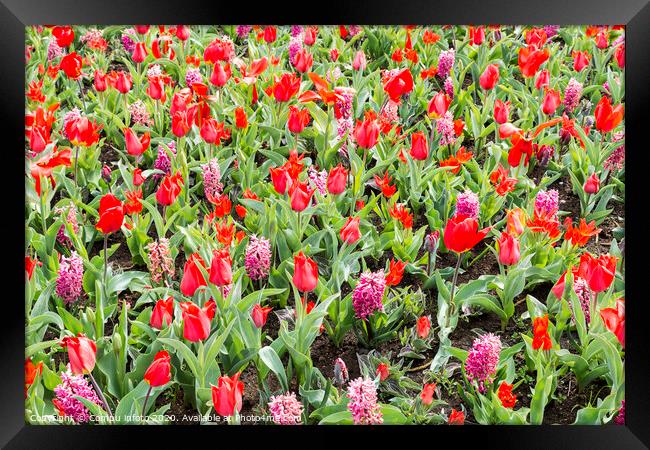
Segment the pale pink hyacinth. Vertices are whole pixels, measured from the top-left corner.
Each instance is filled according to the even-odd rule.
[[[62,382],[54,388],[55,397],[53,402],[60,416],[69,418],[76,423],[84,423],[90,421],[90,412],[82,402],[74,397],[78,396],[98,405],[103,408],[102,403],[97,394],[83,375],[73,375],[68,363],[66,371],[61,373],[60,376]]]
[[[66,305],[75,302],[81,295],[83,288],[82,281],[84,272],[82,259],[76,251],[72,251],[70,257],[61,257],[56,283],[56,294],[63,300]]]
[[[149,77],[153,77],[162,75],[163,72],[161,66],[158,64],[154,64],[150,65],[147,71],[147,76]]]
[[[367,271],[362,273],[358,282],[354,289],[352,296],[353,307],[357,318],[365,319],[377,310],[384,311],[382,300],[386,285],[384,271],[381,269],[376,272]]]
[[[90,29],[80,38],[80,42],[84,44],[89,43],[97,42],[103,39],[103,35],[101,31],[93,28],[94,29]]]
[[[585,279],[577,276],[574,280],[573,287],[574,291],[580,302],[580,305],[584,315],[586,324],[590,324],[590,312],[591,296],[591,292]],[[571,308],[572,318],[572,323],[575,323],[575,317],[572,309]]]
[[[153,123],[153,121],[148,110],[147,110],[146,106],[142,100],[138,99],[134,103],[130,104],[128,108],[131,116],[132,121],[134,124],[141,125],[146,127],[150,127]]]
[[[440,119],[436,120],[436,130],[440,137],[439,144],[440,146],[451,145],[455,144],[456,138],[454,129],[453,116],[448,110]]]
[[[70,224],[75,234],[78,233],[79,228],[77,219],[76,212],[73,206],[69,206],[66,208],[56,208],[55,212],[65,217],[64,221]],[[59,229],[57,233],[57,242],[64,246],[69,247],[72,245],[72,241],[66,234],[66,227],[64,223]]]
[[[625,145],[620,145],[622,146],[617,147],[607,159],[603,165],[605,169],[610,170],[619,170],[623,169],[625,161]],[[617,142],[622,140],[625,136],[624,132],[613,133],[613,142]]]
[[[326,73],[326,80],[330,83],[334,84],[340,78],[342,74],[341,70],[339,66],[335,66]]]
[[[190,87],[195,83],[200,83],[202,82],[202,78],[200,70],[197,68],[189,68],[186,72],[185,79],[187,86]]]
[[[389,99],[382,108],[380,112],[380,118],[385,122],[394,123],[399,121],[399,111],[398,113],[399,104]]]
[[[54,59],[63,55],[63,50],[57,43],[55,39],[51,39],[48,45],[47,57],[48,61],[50,61]]]
[[[296,397],[295,393],[287,393],[287,394],[275,396],[271,396],[270,401],[268,404],[271,414],[274,423],[280,425],[298,425],[302,423],[302,419],[303,405]]]
[[[325,170],[319,172],[312,166],[308,167],[308,175],[310,180],[314,186],[322,196],[327,196],[327,184],[328,172]]]
[[[371,379],[359,377],[349,383],[347,391],[347,397],[351,400],[348,404],[348,409],[352,414],[353,420],[355,425],[378,425],[383,423],[383,418],[380,407],[377,403],[377,390],[374,381]]]
[[[569,81],[564,93],[564,102],[565,108],[568,112],[572,112],[577,106],[579,102],[582,95],[583,85],[572,77]]]
[[[479,200],[477,194],[469,190],[467,190],[462,193],[458,194],[456,202],[456,207],[455,214],[459,214],[478,219],[479,214],[480,210]]]
[[[353,145],[350,138],[354,125],[352,114],[352,104],[354,96],[354,91],[349,88],[343,88],[340,93],[342,98],[337,98],[335,105],[335,115],[337,122],[337,134],[339,142],[347,135],[345,142],[344,141],[338,151],[347,158],[348,145]]]
[[[362,31],[362,27],[357,25],[349,25],[348,28],[349,35],[352,37],[358,34]]]
[[[121,41],[124,48],[127,53],[132,54],[135,48],[135,44],[136,34],[135,30],[132,28],[128,28],[123,31],[121,37]]]
[[[437,75],[441,78],[447,78],[454,64],[455,60],[455,51],[452,47],[451,49],[441,52],[439,57],[438,64],[438,71]]]
[[[247,246],[245,256],[245,268],[248,275],[252,280],[258,280],[267,278],[269,274],[271,254],[270,245],[270,241],[263,236],[257,237],[256,235],[252,235]]]
[[[535,201],[535,209],[542,212],[545,212],[549,214],[554,214],[558,212],[559,206],[559,194],[557,190],[551,189],[552,190],[544,191],[542,190],[537,193]]]
[[[164,237],[150,243],[145,247],[148,253],[149,263],[149,269],[153,283],[160,283],[166,274],[170,279],[174,277],[174,262],[170,255],[169,240]]]
[[[475,339],[472,348],[469,352],[465,364],[465,370],[468,380],[477,384],[480,393],[486,392],[486,385],[492,382],[496,373],[496,368],[499,360],[499,356],[502,346],[500,338],[492,333],[488,333]]]
[[[206,164],[202,165],[204,190],[205,194],[207,198],[215,198],[219,196],[223,189],[223,184],[220,182],[221,178],[220,170],[217,158],[214,158]]]

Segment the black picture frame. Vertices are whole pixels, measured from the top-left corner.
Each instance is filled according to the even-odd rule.
[[[510,0],[396,1],[381,0],[346,3],[332,0],[318,3],[287,1],[266,2],[263,6],[238,2],[191,2],[120,0],[105,1],[91,0],[0,0],[0,44],[3,63],[0,69],[1,115],[5,131],[2,136],[4,160],[0,194],[3,218],[0,222],[5,267],[2,309],[2,360],[0,443],[8,448],[83,448],[132,445],[136,438],[153,445],[163,442],[167,448],[176,439],[183,445],[193,445],[197,428],[165,427],[34,426],[25,424],[23,391],[24,361],[23,253],[24,233],[20,220],[24,191],[24,174],[15,168],[21,166],[24,128],[24,27],[36,24],[95,24],[174,23],[197,24],[235,23],[284,24],[304,23],[327,24],[593,24],[626,25],[626,108],[627,186],[631,194],[625,206],[626,226],[626,310],[628,322],[626,344],[626,426],[446,427],[383,427],[368,429],[357,427],[304,427],[289,429],[290,436],[278,436],[282,427],[256,427],[253,434],[245,427],[201,428],[213,445],[227,445],[224,436],[248,448],[252,439],[272,445],[284,445],[293,441],[304,445],[313,440],[313,433],[325,433],[330,446],[338,446],[349,439],[371,439],[381,442],[395,433],[408,433],[407,446],[456,446],[470,437],[482,446],[508,448],[636,449],[650,447],[650,391],[648,384],[650,365],[650,328],[646,323],[650,307],[644,295],[644,258],[648,246],[644,234],[643,200],[646,193],[645,171],[648,153],[644,128],[648,122],[650,44],[647,31],[650,24],[650,5],[647,0],[609,1],[597,0],[526,2]]]

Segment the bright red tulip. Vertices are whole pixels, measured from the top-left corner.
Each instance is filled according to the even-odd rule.
[[[430,333],[431,325],[430,320],[428,316],[423,316],[418,319],[416,324],[416,328],[417,334],[420,339],[426,339]]]
[[[516,403],[516,396],[512,393],[513,385],[506,382],[503,380],[498,389],[498,397],[505,408],[513,408]]]
[[[346,222],[343,226],[340,231],[340,236],[342,241],[352,244],[360,239],[360,234],[359,227],[360,217],[349,217]]]
[[[128,154],[134,156],[138,156],[142,154],[149,148],[150,142],[150,133],[146,132],[139,138],[133,130],[129,128],[125,128],[124,131],[126,146]]]
[[[69,79],[77,80],[82,74],[81,70],[82,68],[82,59],[76,52],[72,52],[62,58],[59,67],[66,75]]]
[[[593,292],[597,293],[605,291],[609,288],[613,281],[615,276],[618,258],[608,254],[601,255],[597,258],[589,253],[583,253],[580,258],[579,271],[580,276],[588,282],[589,287]]]
[[[499,68],[497,64],[489,64],[482,74],[479,79],[481,87],[486,90],[490,90],[495,87],[499,79]]]
[[[291,184],[289,191],[291,206],[293,210],[298,212],[302,211],[308,207],[311,200],[312,196],[315,191],[314,189],[310,189],[307,183],[300,182],[296,182]]]
[[[217,286],[226,286],[232,284],[232,261],[227,247],[220,250],[214,251],[211,263],[209,281]]]
[[[157,301],[153,309],[150,319],[150,327],[157,329],[162,329],[164,324],[167,326],[171,325],[173,318],[174,309],[173,300],[171,296],[166,299],[162,299]]]
[[[176,28],[176,33],[175,33],[177,38],[182,41],[186,41],[190,36],[190,29],[188,26],[182,25],[177,25]]]
[[[218,380],[218,386],[211,385],[212,399],[214,408],[216,413],[222,416],[233,416],[235,411],[240,412],[242,405],[242,400],[244,385],[239,379],[240,373],[238,372],[231,378],[227,376],[221,376]]]
[[[369,149],[373,147],[377,142],[379,135],[380,129],[375,119],[367,118],[365,120],[356,126],[354,132],[354,136],[358,146],[365,149]]]
[[[243,107],[237,107],[235,111],[235,124],[238,129],[243,129],[247,128],[248,124],[247,117],[245,111]]]
[[[548,332],[548,323],[549,325],[548,315],[544,315],[543,317],[539,317],[533,318],[533,336],[532,347],[535,351],[541,348],[546,351],[550,350],[552,347],[552,341]]]
[[[123,223],[125,214],[124,211],[123,203],[112,194],[109,193],[103,196],[100,200],[100,204],[98,212],[99,214],[99,220],[96,225],[96,229],[105,234],[107,234],[118,231],[121,227]]]
[[[512,235],[504,231],[501,236],[498,240],[499,254],[499,263],[506,265],[512,265],[516,264],[519,260],[520,256],[520,245],[518,240]]]
[[[179,171],[174,175],[169,175],[165,176],[160,184],[156,193],[156,199],[158,203],[164,206],[168,206],[174,203],[181,190],[181,185],[183,184],[183,180]]]
[[[510,101],[504,103],[501,100],[497,99],[494,104],[494,116],[495,120],[498,124],[502,124],[507,123],[509,119],[510,109]]]
[[[276,39],[277,35],[277,31],[276,27],[272,26],[268,26],[264,28],[263,35],[264,41],[267,43],[273,43]]]
[[[311,68],[313,64],[313,55],[306,50],[307,49],[301,48],[295,55],[292,62],[293,65],[298,72],[303,73],[308,72]]]
[[[391,259],[389,262],[389,270],[385,277],[387,287],[388,286],[397,286],[401,281],[403,277],[404,270],[406,263],[399,260]]]
[[[297,255],[294,256],[294,269],[293,282],[299,291],[304,292],[309,292],[315,289],[318,283],[318,268],[315,262],[311,259],[305,256],[301,250]]]
[[[426,160],[428,156],[429,152],[429,146],[424,132],[416,132],[411,135],[411,142],[410,155],[416,160]]]
[[[538,90],[549,85],[550,83],[550,74],[548,70],[546,69],[542,69],[538,74],[535,81],[535,86]]]
[[[421,400],[424,405],[430,405],[433,401],[433,396],[435,392],[436,387],[437,387],[436,383],[431,383],[429,384],[425,384],[420,394],[420,396]]]
[[[297,134],[301,133],[304,129],[309,123],[311,119],[309,112],[307,109],[300,110],[297,106],[291,106],[289,108],[290,110],[287,123],[289,130],[293,133]]]
[[[211,324],[210,323],[214,316],[215,312],[215,305],[214,301],[210,301],[202,308],[191,302],[181,302],[180,305],[182,311],[183,321],[183,337],[189,341],[196,342],[204,340],[209,336]]]
[[[286,102],[298,93],[300,86],[300,79],[293,73],[284,73],[278,80],[277,76],[272,90],[275,100],[279,102]]]
[[[544,97],[542,106],[542,110],[546,115],[550,115],[554,114],[561,102],[560,94],[559,91],[553,90],[548,88]]]
[[[464,424],[465,416],[464,412],[455,410],[453,407],[448,418],[448,424],[451,425],[462,425]]]
[[[145,59],[148,53],[144,42],[137,42],[134,50],[132,54],[132,60],[136,63],[142,63]]]
[[[231,69],[229,64],[222,65],[221,63],[217,62],[214,66],[212,74],[210,78],[210,82],[214,85],[218,87],[223,87],[231,77],[232,74]]]
[[[65,132],[71,144],[77,146],[89,147],[95,144],[99,141],[99,132],[102,127],[95,122],[91,122],[88,118],[82,116],[69,121],[65,126]]]
[[[596,124],[596,128],[602,132],[610,132],[620,124],[624,116],[624,109],[623,105],[617,105],[616,107],[612,107],[611,103],[608,97],[602,97],[596,107],[594,112]]]
[[[82,375],[90,373],[94,369],[96,361],[96,346],[95,342],[89,339],[84,334],[80,334],[76,337],[64,337],[61,342],[60,345],[67,348],[71,371],[77,375]]]
[[[329,193],[335,195],[340,194],[344,192],[346,188],[348,173],[340,162],[338,165],[330,170],[327,181],[327,188]]]
[[[581,52],[577,51],[572,51],[572,55],[574,59],[573,67],[575,71],[580,72],[589,64],[590,56],[587,50]]]
[[[618,64],[619,68],[623,69],[625,66],[625,43],[618,45],[615,51],[614,55]]]
[[[198,253],[193,253],[185,263],[183,277],[180,286],[181,291],[185,296],[192,297],[199,287],[207,285],[205,278],[198,265],[200,265],[207,270],[204,262]]]
[[[533,77],[536,73],[541,65],[548,59],[550,54],[548,48],[539,49],[534,46],[527,46],[529,47],[524,47],[519,50],[518,59],[518,64],[523,76],[527,78]]]
[[[289,176],[285,167],[283,166],[276,168],[269,168],[271,178],[274,188],[278,193],[284,195],[287,189],[287,185],[291,180]]]
[[[233,42],[225,39],[221,40],[217,38],[213,41],[205,48],[204,53],[204,62],[209,63],[215,64],[220,61],[230,61],[233,57],[235,53],[234,46]]]
[[[478,231],[478,222],[475,218],[462,215],[456,215],[449,219],[445,228],[443,237],[445,245],[448,249],[458,253],[462,253],[471,249],[487,235],[491,228],[491,226]]]
[[[607,329],[613,333],[614,333],[623,348],[625,348],[625,305],[624,298],[619,298],[616,302],[616,308],[605,308],[600,311],[601,317]]]
[[[448,110],[451,100],[444,92],[438,92],[431,100],[428,105],[428,114],[437,119],[438,119],[445,115]]]
[[[59,47],[66,48],[71,45],[74,40],[75,35],[72,26],[55,26],[52,30],[52,34],[55,38],[56,42]]]
[[[30,357],[25,360],[24,369],[25,367],[25,387],[24,391],[25,395],[25,399],[27,398],[27,394],[30,386],[32,386],[36,378],[37,374],[42,374],[43,362],[39,362],[38,364],[34,365]]]
[[[261,328],[266,324],[268,314],[274,309],[270,307],[263,307],[259,304],[255,304],[251,312],[251,317],[254,323],[257,328]]]
[[[414,84],[412,75],[409,69],[405,68],[396,73],[395,75],[388,78],[383,82],[383,89],[393,102],[399,102],[402,96],[408,94],[413,90]]]
[[[594,194],[598,192],[600,187],[600,180],[596,173],[593,173],[587,180],[584,185],[584,189],[585,193],[592,194]]]
[[[131,89],[133,85],[133,81],[130,74],[123,71],[121,71],[116,74],[115,82],[114,80],[114,86],[119,92],[123,94],[127,94]]]
[[[469,40],[471,45],[480,45],[484,42],[485,38],[485,26],[480,26],[476,27],[470,26],[468,30]]]
[[[150,386],[155,387],[162,386],[168,383],[171,378],[170,368],[171,370],[170,357],[167,351],[163,350],[156,354],[153,361],[146,371],[143,378]]]
[[[94,81],[93,81],[95,89],[98,92],[103,92],[107,89],[107,85],[106,74],[99,70],[95,70],[94,77]]]

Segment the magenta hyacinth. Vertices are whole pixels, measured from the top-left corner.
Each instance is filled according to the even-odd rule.
[[[379,406],[377,403],[377,390],[374,381],[370,379],[365,379],[360,377],[348,383],[347,396],[351,400],[348,404],[348,410],[352,413],[353,419],[355,425],[377,425],[383,423],[383,417]]]
[[[207,198],[214,198],[219,196],[223,189],[223,184],[220,182],[221,178],[220,170],[217,158],[214,158],[207,163],[201,166],[203,171],[203,177],[204,191]]]
[[[356,318],[365,319],[377,310],[383,311],[383,305],[382,300],[386,285],[385,277],[383,269],[376,272],[365,271],[361,276],[353,291],[352,298],[353,306],[355,310]]]
[[[121,40],[122,44],[124,48],[127,53],[132,54],[135,48],[135,44],[136,34],[135,30],[132,28],[128,28],[122,33]]]
[[[488,333],[475,339],[472,348],[469,352],[465,364],[465,370],[468,380],[477,384],[479,392],[483,393],[486,389],[486,385],[492,382],[495,375],[500,353],[502,346],[500,338],[492,333]]]
[[[78,396],[83,398],[102,407],[102,403],[97,394],[83,375],[72,375],[69,363],[66,371],[61,373],[60,376],[62,382],[54,388],[55,397],[53,402],[60,416],[69,418],[76,423],[84,423],[90,421],[90,412],[82,402],[73,397]]]
[[[580,305],[584,315],[586,324],[590,324],[590,320],[591,290],[589,289],[588,284],[584,279],[580,277],[576,277],[574,281],[573,288],[575,293],[580,301]],[[573,309],[572,311],[572,322],[575,323],[575,317],[573,317]]]
[[[539,211],[544,212],[550,214],[554,214],[558,211],[559,207],[559,195],[558,191],[553,189],[546,191],[539,191],[536,197],[535,202],[535,208]]]
[[[302,423],[301,417],[303,410],[303,404],[297,400],[295,393],[287,393],[287,394],[276,396],[271,396],[270,401],[268,404],[271,414],[274,423],[280,425],[298,425]]]
[[[467,190],[465,192],[458,194],[456,202],[456,208],[455,215],[463,215],[474,218],[474,219],[478,219],[480,210],[479,200],[477,194],[471,191]]]
[[[270,241],[263,236],[257,237],[256,235],[252,235],[247,246],[245,256],[245,268],[247,273],[252,280],[258,280],[266,278],[269,274],[271,254],[270,245]]]
[[[242,39],[248,36],[251,30],[252,30],[252,26],[250,25],[238,25],[236,28],[236,32],[239,38]]]
[[[454,64],[455,60],[455,51],[452,47],[452,49],[447,50],[440,53],[438,64],[438,73],[437,75],[441,78],[447,78]]]
[[[56,294],[67,304],[74,302],[79,298],[82,292],[83,268],[83,263],[82,258],[74,250],[69,257],[61,257],[58,274],[56,282]]]
[[[445,80],[443,85],[445,93],[452,99],[454,98],[454,87],[452,78],[448,76]]]
[[[614,419],[614,423],[618,425],[625,425],[625,400],[622,400],[622,404],[615,418]]]
[[[582,93],[583,87],[582,83],[579,82],[572,77],[569,81],[564,93],[564,103],[565,107],[568,112],[572,112],[577,106],[580,100]]]
[[[190,87],[195,83],[199,83],[202,82],[202,78],[200,70],[197,68],[189,68],[186,72],[185,79],[187,86]]]
[[[308,167],[308,175],[310,180],[314,186],[322,196],[327,196],[327,182],[328,172],[325,170],[319,172],[312,166]]]
[[[48,61],[50,61],[58,57],[63,55],[63,50],[57,43],[55,39],[51,39],[48,45],[47,57]]]

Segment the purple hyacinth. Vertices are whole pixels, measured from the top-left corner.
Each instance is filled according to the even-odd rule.
[[[327,184],[328,172],[325,170],[318,172],[312,165],[308,169],[308,175],[310,180],[315,187],[322,196],[327,196]]]
[[[583,85],[572,77],[569,81],[564,93],[564,103],[565,107],[568,112],[572,112],[577,106],[580,100],[582,93]]]
[[[536,210],[550,214],[554,214],[558,211],[559,207],[559,194],[557,190],[551,189],[553,190],[543,191],[544,190],[539,191],[536,197],[535,202],[535,208]]]
[[[287,394],[276,396],[271,396],[270,401],[268,404],[271,414],[274,423],[280,425],[298,425],[302,422],[301,418],[303,410],[303,405],[296,397],[295,393],[287,393]]]
[[[157,150],[157,158],[154,163],[154,169],[156,169],[164,172],[166,174],[154,174],[154,178],[157,179],[161,178],[166,175],[171,175],[171,160],[166,148],[174,155],[176,154],[175,141],[172,141],[164,147],[162,144],[158,145]]]
[[[486,385],[492,382],[495,375],[500,353],[502,346],[500,338],[492,333],[488,333],[475,339],[472,348],[469,352],[465,364],[465,370],[468,380],[477,384],[479,392],[483,393],[486,389]]]
[[[135,45],[136,33],[133,28],[125,29],[121,36],[121,41],[124,48],[127,53],[132,54],[135,48],[136,43]]]
[[[56,294],[67,304],[74,302],[78,299],[82,292],[83,264],[82,258],[74,250],[69,257],[61,257],[58,274],[56,282]]]
[[[451,49],[441,52],[439,57],[438,64],[438,71],[437,75],[441,78],[447,78],[455,62],[455,51],[452,47]]]
[[[348,404],[348,410],[352,413],[353,419],[355,425],[377,425],[383,423],[383,417],[379,406],[377,403],[377,390],[374,381],[370,379],[360,377],[350,382],[347,391],[347,397],[351,400]]]
[[[480,208],[478,196],[473,192],[467,189],[465,192],[458,194],[456,202],[456,209],[455,214],[459,214],[478,219]]]
[[[548,38],[555,36],[560,28],[560,25],[546,25],[542,28],[546,34]]]
[[[383,306],[382,299],[384,294],[386,283],[383,269],[376,272],[367,271],[362,273],[358,282],[354,289],[352,296],[353,306],[355,310],[356,318],[365,319],[374,312],[378,310],[383,312]]]
[[[187,86],[191,87],[194,83],[200,83],[202,82],[202,78],[200,70],[197,68],[189,68],[186,72],[185,79]]]
[[[289,53],[289,61],[293,64],[295,63],[294,59],[296,55],[303,47],[303,34],[298,34],[291,37],[288,49]]]
[[[294,37],[298,36],[302,35],[304,30],[303,26],[297,25],[292,25],[291,28],[291,36]]]
[[[55,212],[59,213],[61,216],[65,216],[64,222],[70,223],[73,230],[75,234],[77,233],[79,228],[75,210],[73,206],[69,206],[66,211],[66,208],[56,208]],[[72,245],[71,239],[66,235],[66,226],[62,224],[57,233],[57,242],[64,246],[69,247]]]
[[[625,400],[622,400],[622,404],[615,418],[614,419],[614,423],[618,425],[625,425]]]
[[[251,30],[252,30],[252,26],[248,25],[238,25],[236,28],[236,32],[239,38],[242,39],[248,36]]]
[[[270,245],[270,241],[263,236],[259,237],[252,235],[247,246],[245,256],[245,268],[248,275],[252,280],[258,280],[266,278],[269,274],[271,254]]]
[[[97,394],[83,375],[73,375],[68,364],[66,371],[61,373],[61,383],[53,389],[56,396],[52,401],[57,409],[60,416],[69,418],[76,423],[84,423],[90,421],[90,412],[82,402],[73,397],[78,396],[83,398],[102,407],[102,403]]]

